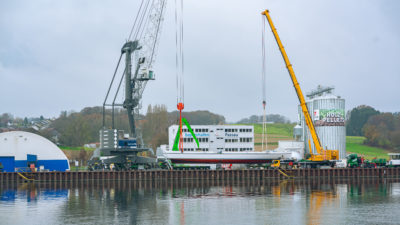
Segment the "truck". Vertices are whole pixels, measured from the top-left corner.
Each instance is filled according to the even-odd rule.
[[[373,158],[372,160],[368,160],[361,156],[359,156],[356,154],[351,154],[346,157],[347,161],[347,167],[352,168],[371,168],[386,167],[387,165],[387,160],[383,158]]]

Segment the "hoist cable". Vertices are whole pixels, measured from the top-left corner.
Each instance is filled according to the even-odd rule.
[[[183,43],[183,39],[184,35],[183,34],[184,31],[183,26],[183,0],[179,0],[181,1],[181,25],[181,44],[181,61],[182,79],[182,101],[184,104],[184,58]]]
[[[135,19],[133,24],[129,35],[128,39],[129,41],[131,37],[137,22],[137,20],[139,16],[141,9],[143,5],[144,0],[142,0],[137,14],[136,15]]]
[[[264,150],[264,141],[265,143],[265,149],[267,149],[267,136],[266,131],[267,133],[266,120],[266,72],[266,58],[265,41],[266,37],[265,36],[265,29],[266,25],[265,22],[265,18],[266,17],[262,16],[262,84],[261,82],[262,88],[262,102],[263,108],[262,137],[262,150]]]
[[[145,34],[145,29],[147,28],[147,24],[150,19],[151,21],[150,15],[151,17],[151,11],[154,5],[154,0],[151,1],[151,5],[150,2],[150,0],[149,0],[146,7],[145,12],[142,23],[143,23],[142,30],[141,29],[140,33],[138,37],[138,40],[141,40],[143,37],[144,32]],[[150,7],[147,6],[149,6],[150,4]]]
[[[177,98],[176,100],[178,105],[180,99],[179,98],[180,94],[179,79],[179,63],[178,58],[179,60],[178,53],[178,32],[177,11],[177,0],[175,0],[175,36],[176,52],[175,63],[176,69],[176,82]]]
[[[156,41],[158,37],[159,32],[161,23],[161,18],[163,14],[164,7],[165,1],[164,2],[163,0],[160,14],[160,18],[158,19],[157,28],[155,39],[154,43],[153,43],[151,55],[149,63],[151,64],[153,60],[154,55],[156,46]]]
[[[147,13],[145,12],[147,12],[150,1],[151,0],[148,0],[145,5],[144,10],[142,10],[141,15],[139,18],[139,21],[138,26],[134,35],[134,40],[137,40],[139,33],[142,33],[142,29],[144,29],[143,22],[145,17]]]
[[[142,22],[143,14],[144,16],[146,9],[145,11],[146,4],[147,6],[147,1],[145,0],[143,1],[146,1],[144,5],[138,13],[138,22],[135,27],[133,34],[133,38],[131,39],[136,40],[137,40],[137,38]]]
[[[266,89],[265,85],[266,79],[266,60],[265,43],[265,18],[263,15],[262,20],[262,40],[262,85],[262,99],[264,103],[266,100]]]
[[[184,103],[184,60],[183,39],[183,1],[179,0],[180,2],[176,0],[175,1],[175,35],[176,43],[175,41],[176,47],[176,73],[177,99],[177,103],[179,102]]]

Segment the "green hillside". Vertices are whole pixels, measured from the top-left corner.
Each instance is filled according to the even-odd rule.
[[[80,147],[62,146],[58,146],[61,150],[74,151],[78,151],[82,150],[89,151],[94,151],[95,149],[96,148]]]
[[[295,125],[296,124],[288,124],[276,123],[274,124],[267,124],[267,133],[270,134],[288,137],[292,137],[293,135],[293,129]],[[262,124],[235,124],[238,125],[253,125],[254,127],[254,133],[257,134],[262,134]]]
[[[268,150],[272,150],[278,147],[278,141],[288,140],[292,140],[293,138],[293,127],[296,125],[294,124],[273,123],[275,124],[267,124],[267,148]],[[266,150],[264,149],[266,148],[262,149],[262,124],[235,124],[238,125],[253,125],[254,127],[254,139],[255,151],[259,151]]]
[[[354,136],[346,136],[346,150],[348,154],[353,153],[364,156],[367,159],[371,159],[376,157],[379,158],[383,158],[388,159],[387,153],[392,152],[386,149],[375,147],[368,146],[363,144],[366,137]],[[292,138],[293,134],[293,128],[296,124],[267,124],[267,131],[269,139],[269,143],[273,147],[277,146],[277,141]],[[257,140],[257,135],[262,133],[262,124],[250,124],[254,126],[254,132],[256,136],[255,144],[256,145],[260,145],[258,138]]]
[[[365,137],[355,136],[347,136],[346,139],[346,150],[348,154],[351,153],[355,153],[363,156],[367,159],[371,159],[376,157],[379,158],[383,158],[388,159],[388,155],[386,154],[390,152],[390,151],[385,149],[374,147],[368,146],[363,144],[365,139]]]

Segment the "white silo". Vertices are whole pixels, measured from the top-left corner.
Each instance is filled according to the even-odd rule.
[[[307,95],[308,99],[307,106],[311,116],[322,147],[325,149],[334,150],[339,150],[339,158],[342,159],[346,157],[346,140],[345,117],[345,100],[338,96],[332,94],[333,87],[324,87],[318,86],[318,88]],[[301,125],[303,128],[303,139],[305,143],[305,152],[309,154],[309,139],[314,154],[316,151],[310,135],[309,130],[305,123],[303,114],[300,107],[299,109]]]

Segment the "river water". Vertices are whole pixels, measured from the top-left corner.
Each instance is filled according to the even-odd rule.
[[[356,180],[309,180],[253,181],[249,180],[237,182],[229,181],[154,181],[150,182],[106,181],[71,183],[30,183],[16,184],[12,183],[0,185],[0,224],[161,224],[344,224],[400,224],[400,180],[354,179]]]

